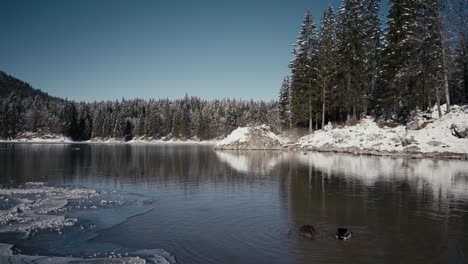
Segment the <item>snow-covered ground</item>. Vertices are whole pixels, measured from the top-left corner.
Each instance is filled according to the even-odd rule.
[[[222,150],[228,150],[291,149],[352,153],[357,154],[388,155],[398,155],[402,154],[420,157],[468,158],[468,138],[459,138],[454,134],[468,135],[468,106],[459,107],[454,105],[451,113],[445,114],[440,118],[435,107],[431,113],[417,113],[408,125],[394,125],[390,127],[384,124],[379,127],[372,117],[368,117],[360,121],[357,125],[334,128],[330,123],[323,129],[298,139],[295,144],[290,144],[290,139],[276,135],[265,125],[254,127],[240,127],[215,145],[215,149]],[[441,109],[446,109],[444,104]],[[457,133],[453,132],[455,127]]]
[[[156,140],[144,138],[135,138],[125,143],[134,144],[191,144],[210,145],[214,145],[219,141],[215,140],[204,140],[202,141],[194,139],[188,140],[172,139],[168,140],[158,139]]]
[[[363,120],[358,125],[341,128],[319,130],[300,139],[296,145],[301,149],[310,150],[348,152],[354,153],[383,154],[396,154],[400,153],[413,154],[430,154],[430,156],[441,153],[468,154],[468,138],[459,138],[453,135],[451,129],[452,125],[456,125],[460,127],[468,128],[468,107],[462,107],[454,106],[452,112],[439,118],[435,111],[432,114],[432,119],[426,120],[426,124],[422,127],[423,121],[422,114],[420,119],[416,118],[415,123],[420,123],[415,125],[416,130],[408,129],[407,126],[400,125],[393,128],[387,127],[380,128],[374,120],[370,117]]]
[[[60,134],[55,134],[51,133],[45,134],[41,134],[29,132],[23,132],[18,135],[15,139],[4,140],[0,140],[0,142],[20,142],[41,143],[73,143],[73,140]]]
[[[220,141],[215,145],[215,149],[225,149],[230,150],[249,149],[253,150],[268,149],[281,149],[283,144],[286,143],[285,140],[272,132],[269,126],[265,125],[254,127],[240,127],[235,130],[229,135],[224,139]]]
[[[165,139],[156,139],[143,137],[139,138],[135,138],[131,140],[126,142],[120,139],[112,138],[93,138],[92,140],[84,141],[73,141],[72,139],[59,134],[44,134],[40,135],[35,133],[25,132],[18,135],[16,139],[4,140],[0,140],[0,142],[19,143],[78,143],[111,144],[118,144],[122,143],[129,144],[189,144],[210,145],[214,145],[219,141],[215,140],[206,140],[202,141],[194,139],[189,140],[173,139],[163,140]]]

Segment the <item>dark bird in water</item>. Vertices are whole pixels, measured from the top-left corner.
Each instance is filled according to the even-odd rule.
[[[338,228],[335,236],[336,236],[337,239],[342,240],[346,240],[351,238],[352,236],[352,231],[346,228]]]
[[[300,228],[300,234],[308,239],[312,239],[316,234],[316,231],[314,227],[310,225],[305,225]]]

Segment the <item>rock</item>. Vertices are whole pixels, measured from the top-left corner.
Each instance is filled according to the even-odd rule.
[[[460,138],[468,138],[468,123],[466,122],[462,122],[457,124],[452,124],[450,128],[453,136]]]
[[[405,153],[413,154],[417,154],[421,152],[420,148],[416,146],[409,146],[411,147],[406,147],[404,150]]]
[[[214,148],[218,150],[253,150],[276,149],[282,149],[282,141],[277,135],[272,132],[270,127],[266,125],[262,125],[255,127],[241,127],[235,130],[223,140],[216,144]]]
[[[412,121],[406,124],[406,128],[409,130],[416,130],[420,129],[420,127],[419,120],[414,120],[416,121]]]
[[[434,146],[435,147],[443,145],[443,143],[438,141],[430,141],[426,143],[430,146]]]
[[[410,145],[416,143],[416,141],[412,135],[410,138],[405,138],[402,140],[401,141],[403,147],[409,146]]]

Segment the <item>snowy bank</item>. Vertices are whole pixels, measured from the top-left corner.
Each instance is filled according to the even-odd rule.
[[[124,143],[131,144],[186,144],[207,145],[214,145],[219,141],[215,140],[198,140],[197,138],[185,140],[172,138],[170,139],[156,139],[144,137],[136,137],[138,138],[134,138],[131,140]],[[98,142],[94,140],[93,140],[93,142]]]
[[[456,133],[463,135],[468,128],[468,106],[463,107],[453,106],[452,112],[445,115],[440,118],[434,113],[430,117],[416,116],[413,124],[409,124],[406,126],[401,125],[394,127],[389,127],[385,126],[381,128],[369,117],[363,120],[355,126],[351,126],[342,128],[328,129],[317,131],[310,135],[303,137],[297,142],[296,147],[303,150],[308,150],[362,154],[382,155],[405,154],[417,157],[433,157],[464,158],[468,158],[468,138],[464,138]]]
[[[235,130],[229,135],[224,139],[219,142],[215,145],[215,149],[222,150],[254,150],[277,149],[282,149],[282,147],[284,140],[272,132],[269,126],[265,125],[254,127],[240,127]]]
[[[175,144],[184,144],[207,145],[214,145],[219,141],[215,140],[203,140],[193,139],[185,140],[173,138],[169,139],[160,139],[144,137],[137,137],[129,141],[124,141],[123,139],[113,138],[94,138],[90,140],[86,141],[73,141],[72,139],[59,134],[38,134],[29,132],[25,132],[20,134],[14,139],[0,140],[0,142],[13,143],[55,143],[78,144],[82,143],[103,144]]]
[[[0,141],[1,142],[18,142],[39,143],[73,143],[73,140],[60,134],[48,133],[45,134],[41,133],[24,132],[19,134],[13,139],[1,140]]]

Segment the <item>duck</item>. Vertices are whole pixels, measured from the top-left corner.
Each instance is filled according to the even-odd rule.
[[[300,229],[300,234],[308,239],[312,239],[316,235],[316,231],[314,227],[310,225],[303,225]]]
[[[335,235],[338,240],[346,240],[351,238],[352,236],[352,231],[346,228],[338,228]]]

